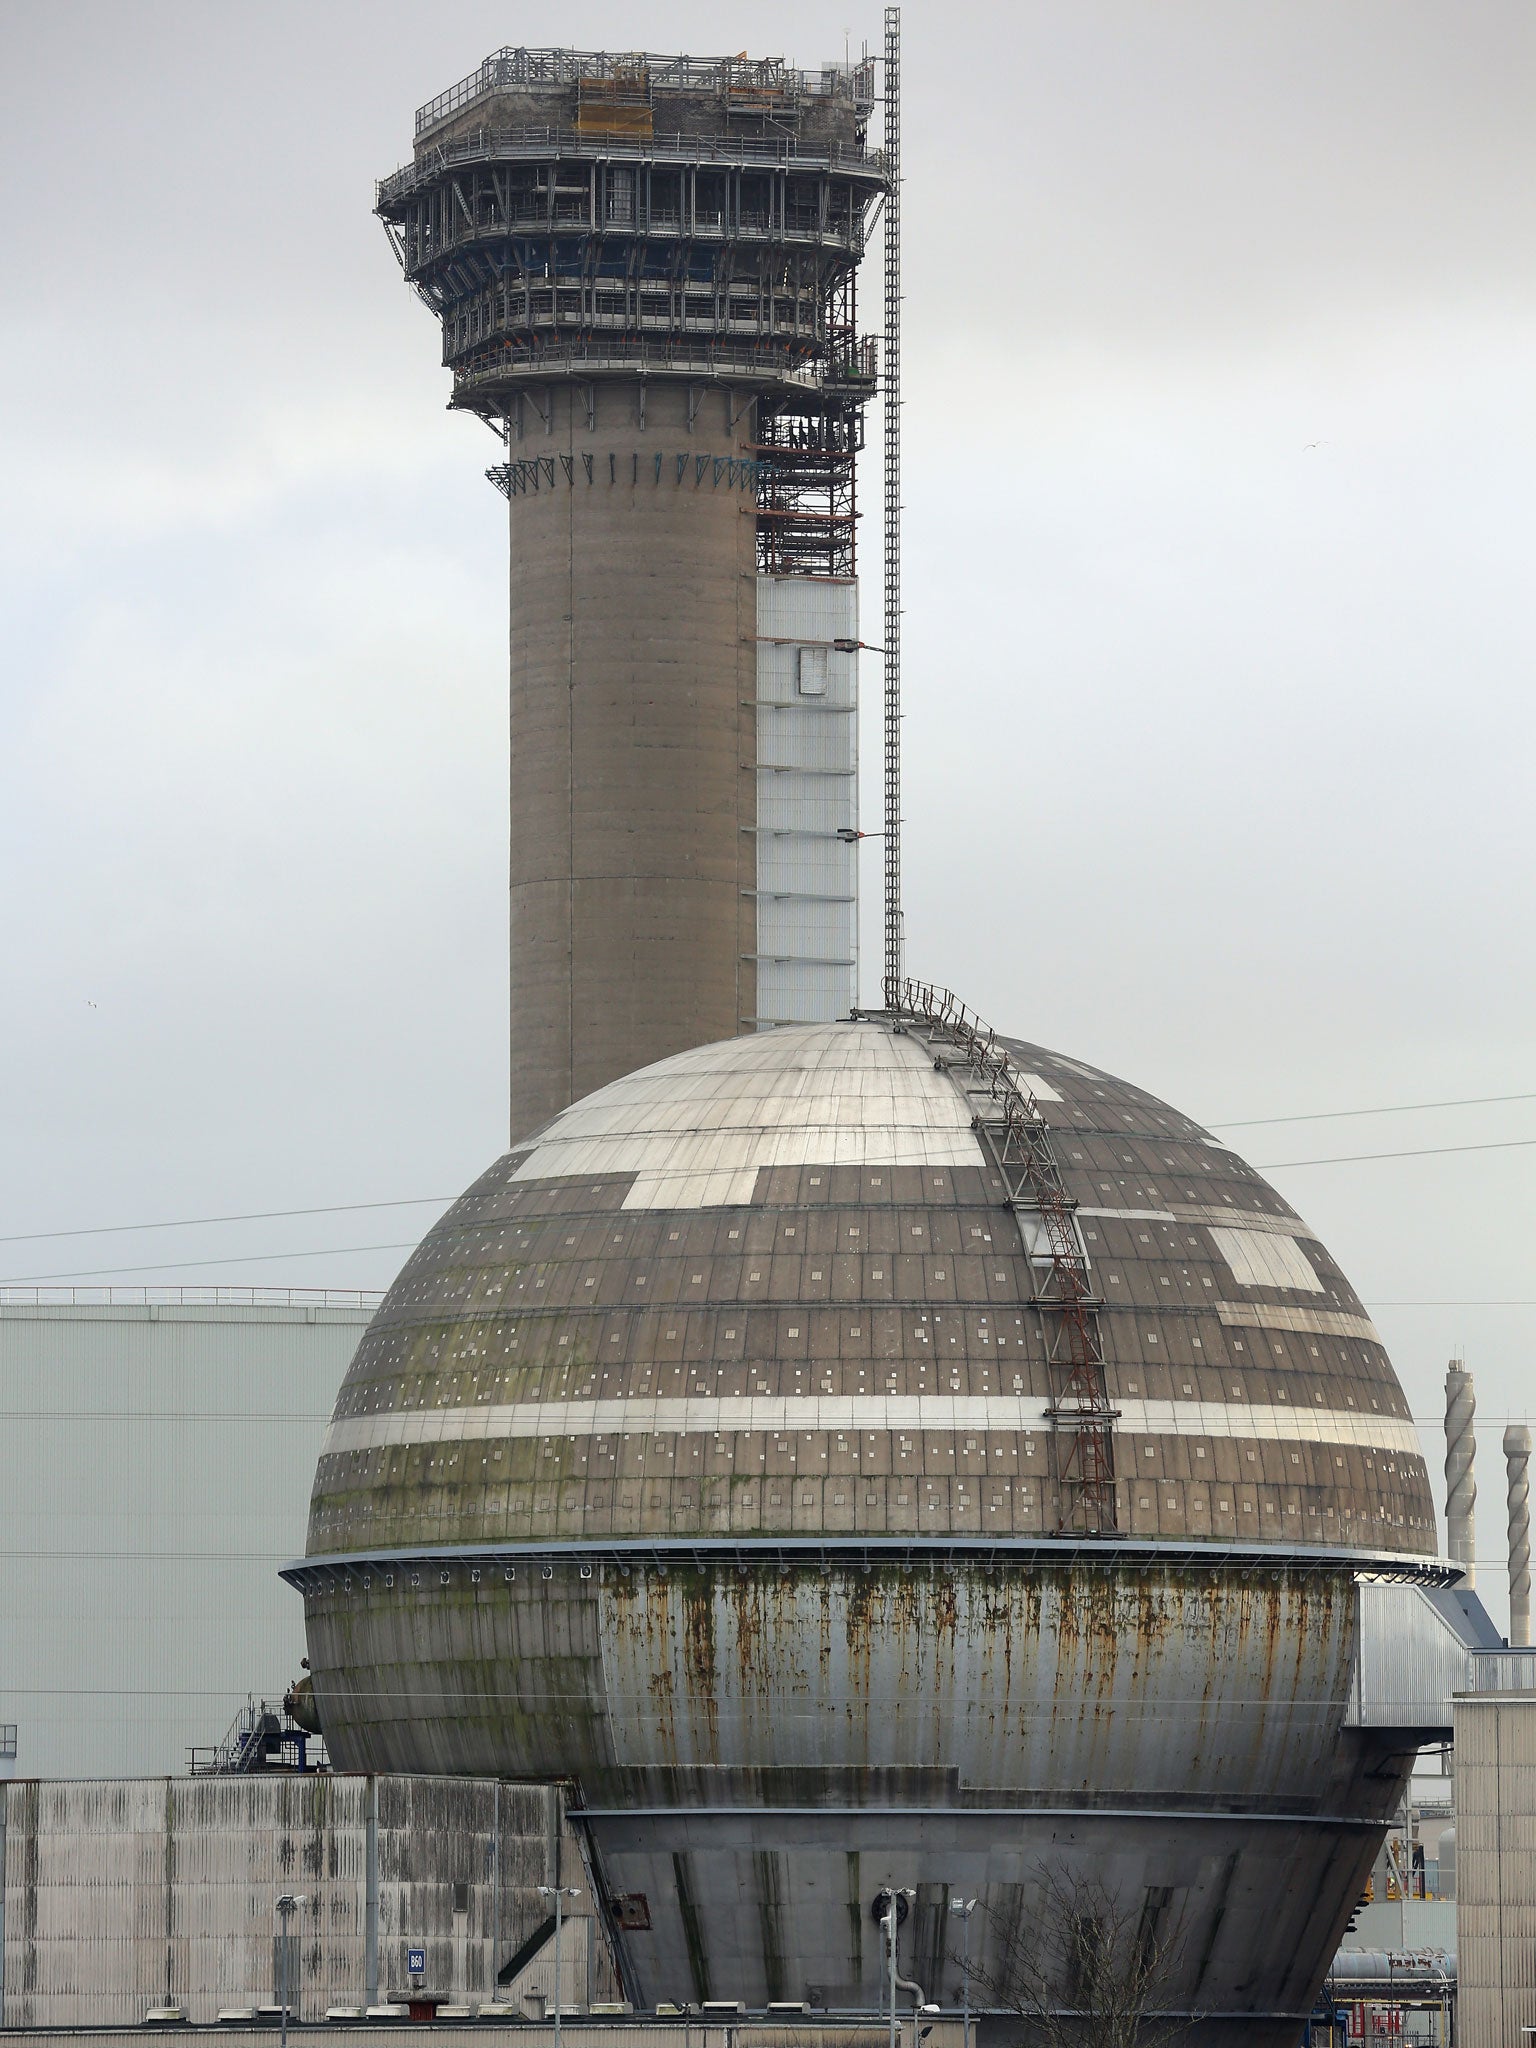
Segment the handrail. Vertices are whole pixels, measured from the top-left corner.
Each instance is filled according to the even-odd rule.
[[[691,137],[680,134],[642,138],[578,135],[574,129],[535,126],[479,131],[473,136],[429,145],[419,157],[376,182],[376,208],[402,196],[459,162],[507,159],[537,153],[559,157],[607,157],[734,165],[774,165],[868,171],[884,177],[884,154],[881,150],[842,144],[807,146],[790,137]]]
[[[311,1307],[375,1311],[384,1298],[382,1290],[257,1286],[212,1283],[203,1285],[25,1285],[0,1283],[0,1306],[86,1307],[149,1306]]]
[[[1059,1342],[1047,1344],[1048,1361],[1065,1370],[1053,1392],[1050,1414],[1069,1443],[1057,1474],[1063,1493],[1057,1534],[1118,1535],[1112,1429],[1116,1414],[1106,1394],[1103,1347],[1087,1260],[1074,1220],[1075,1201],[1068,1193],[1043,1112],[1029,1083],[991,1027],[947,988],[903,977],[885,982],[887,1013],[925,1026],[937,1038],[954,1042],[996,1106],[996,1115],[974,1117],[974,1126],[987,1143],[1004,1182],[1009,1205],[1017,1209],[1022,1196],[1043,1222],[1056,1292],[1036,1299],[1039,1310],[1060,1318]],[[1027,1260],[1036,1255],[1026,1232],[1020,1228]]]
[[[712,342],[702,333],[696,345],[628,330],[606,332],[599,326],[588,337],[551,324],[545,346],[532,345],[545,330],[537,328],[516,344],[510,339],[452,362],[456,386],[467,390],[542,371],[561,375],[572,362],[593,369],[609,366],[623,370],[637,365],[707,375],[737,375],[749,382],[761,382],[813,393],[862,392],[872,379],[862,368],[798,361],[787,347],[766,337],[761,345],[724,338]]]
[[[504,46],[490,55],[472,72],[416,110],[415,133],[419,135],[487,93],[513,86],[566,86],[597,79],[644,74],[651,89],[729,91],[743,85],[789,97],[845,98],[857,109],[867,109],[874,101],[874,66],[868,58],[845,68],[833,66],[813,72],[786,66],[780,59],[745,60],[732,57],[699,59],[686,55],[661,55],[643,52],[616,53]]]

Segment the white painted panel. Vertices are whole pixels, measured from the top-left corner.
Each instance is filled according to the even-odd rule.
[[[834,648],[833,641],[857,639],[857,586],[851,582],[796,578],[762,578],[758,580],[757,1013],[761,1025],[824,1021],[847,1015],[856,999],[857,843],[840,836],[857,830],[857,655]]]
[[[326,1455],[432,1441],[594,1436],[631,1433],[789,1433],[836,1429],[881,1432],[910,1427],[930,1434],[1049,1431],[1052,1406],[1036,1397],[1003,1395],[957,1396],[939,1394],[891,1397],[871,1392],[854,1396],[806,1395],[688,1396],[484,1404],[456,1409],[402,1410],[337,1418],[326,1437]],[[1416,1427],[1410,1422],[1351,1411],[1116,1398],[1120,1431],[1139,1435],[1332,1444],[1418,1455],[1420,1448]]]
[[[966,1100],[915,1041],[865,1027],[828,1024],[796,1031],[745,1037],[701,1047],[611,1084],[557,1116],[510,1174],[518,1180],[612,1173],[637,1176],[625,1207],[707,1206],[747,1200],[763,1167],[806,1163],[975,1164],[981,1157]],[[685,1176],[696,1191],[680,1198],[675,1185]]]
[[[1321,1293],[1324,1287],[1296,1238],[1286,1234],[1212,1225],[1209,1229],[1214,1245],[1241,1285],[1281,1288]]]

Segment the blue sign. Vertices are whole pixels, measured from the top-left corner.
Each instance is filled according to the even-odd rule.
[[[425,1973],[425,1948],[416,1947],[407,1949],[407,1972],[411,1975],[420,1975]]]

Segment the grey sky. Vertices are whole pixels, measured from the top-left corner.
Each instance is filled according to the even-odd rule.
[[[950,982],[1000,1025],[1117,1070],[1208,1120],[1533,1089],[1530,493],[1535,464],[1536,16],[1527,5],[1358,0],[906,8],[908,923],[911,966]],[[879,10],[594,4],[560,14],[489,4],[17,5],[0,6],[0,148],[12,208],[0,346],[0,598],[6,623],[0,762],[6,1164],[0,1230],[453,1192],[504,1142],[504,533],[484,428],[448,414],[432,322],[403,286],[371,207],[372,180],[408,155],[412,109],[504,41],[766,52],[815,63],[879,34]],[[1464,1343],[1487,1416],[1527,1412],[1536,1311],[1399,1307],[1399,1301],[1536,1301],[1529,1239],[1536,1149],[1276,1173],[1372,1302],[1418,1410],[1434,1415],[1447,1351]],[[185,1277],[382,1285],[401,1258],[388,1250],[245,1265],[239,1254],[408,1241],[427,1211],[6,1248],[15,1276],[214,1258]],[[1256,1162],[1536,1135],[1536,1104],[1233,1134]],[[1503,1488],[1495,1432],[1484,1439],[1482,1549],[1496,1557]],[[866,470],[865,622],[876,626],[878,473]],[[868,663],[865,755],[876,753],[878,664]],[[869,270],[864,324],[879,327],[877,271]]]

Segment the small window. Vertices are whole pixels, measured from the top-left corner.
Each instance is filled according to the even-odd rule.
[[[828,650],[823,646],[801,646],[797,651],[797,688],[801,696],[820,696],[827,694],[828,662]]]

